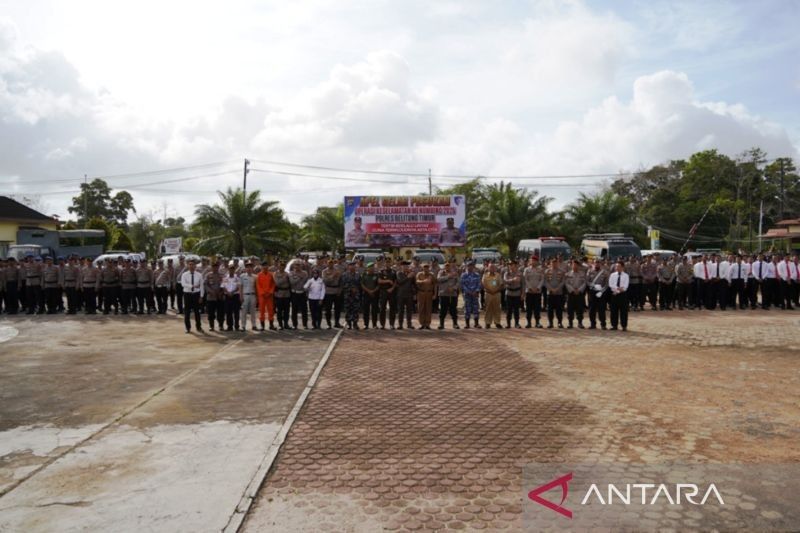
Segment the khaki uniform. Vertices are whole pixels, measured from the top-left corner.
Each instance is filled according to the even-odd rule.
[[[485,293],[485,315],[484,319],[487,329],[494,323],[497,327],[501,327],[501,297],[500,292],[503,287],[503,280],[502,276],[499,272],[491,273],[487,271],[482,278],[482,283]]]
[[[546,269],[544,280],[544,286],[547,290],[548,294],[548,327],[553,328],[553,318],[556,317],[560,328],[563,320],[563,294],[565,283],[565,274],[560,267]]]
[[[432,311],[432,305],[434,292],[436,288],[436,280],[435,275],[431,272],[426,273],[423,271],[417,274],[415,279],[417,290],[418,320],[421,327],[426,328],[430,327]]]
[[[100,287],[100,270],[91,263],[87,266],[84,266],[81,270],[81,279],[80,284],[82,293],[82,297],[86,314],[95,314],[97,307],[97,292]]]

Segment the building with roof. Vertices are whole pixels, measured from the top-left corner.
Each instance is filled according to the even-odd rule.
[[[776,223],[776,227],[769,229],[765,234],[758,236],[762,239],[766,241],[764,248],[773,248],[776,250],[800,252],[800,219],[786,219]]]
[[[17,236],[21,229],[47,230],[54,231],[58,229],[57,220],[50,216],[41,213],[9,197],[0,196],[0,257],[5,257],[9,246],[13,244],[27,244],[25,243],[17,243]]]

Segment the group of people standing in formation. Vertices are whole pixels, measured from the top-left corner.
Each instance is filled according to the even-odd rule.
[[[299,325],[320,329],[324,318],[328,328],[414,329],[413,315],[420,329],[431,329],[433,317],[438,312],[438,329],[444,329],[448,316],[454,329],[459,329],[459,296],[463,301],[464,328],[481,328],[480,312],[484,310],[483,324],[488,328],[523,328],[542,328],[565,327],[584,328],[584,317],[588,315],[589,329],[607,329],[607,310],[611,330],[627,329],[629,311],[684,309],[792,309],[800,304],[800,266],[797,255],[712,255],[691,258],[623,258],[615,261],[554,258],[484,262],[481,269],[469,259],[459,266],[453,261],[442,264],[379,258],[374,264],[322,256],[315,266],[299,255],[287,265],[283,260],[256,262],[224,261],[221,257],[199,261],[138,261],[120,258],[95,266],[91,259],[26,257],[24,261],[0,260],[0,309],[6,313],[71,314],[167,314],[168,306],[184,316],[185,331],[190,332],[193,318],[196,330],[203,331],[201,315],[205,313],[209,330],[246,330],[248,319],[253,330],[297,329]]]

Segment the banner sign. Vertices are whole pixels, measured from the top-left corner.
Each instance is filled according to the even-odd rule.
[[[344,198],[345,248],[372,247],[399,247],[403,246],[460,247],[466,245],[466,208],[464,195],[441,195],[439,196],[349,196]]]
[[[169,255],[178,254],[183,252],[182,244],[182,240],[181,236],[176,238],[167,238],[162,241],[160,247],[159,247],[161,255]]]

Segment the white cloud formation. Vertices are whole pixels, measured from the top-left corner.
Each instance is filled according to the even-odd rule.
[[[288,161],[333,166],[439,173],[514,175],[615,172],[687,157],[697,150],[717,148],[731,156],[757,145],[773,156],[797,154],[784,126],[763,119],[742,104],[701,98],[686,73],[654,68],[626,78],[623,71],[636,54],[641,31],[615,13],[592,10],[581,2],[542,1],[517,21],[498,23],[483,4],[443,3],[428,12],[422,23],[442,26],[440,32],[429,36],[425,48],[411,46],[417,35],[399,22],[386,47],[380,45],[381,28],[363,31],[367,43],[358,49],[355,36],[346,34],[348,20],[334,19],[326,26],[321,19],[337,10],[331,3],[320,13],[303,8],[287,20],[305,30],[319,23],[322,36],[341,34],[349,53],[319,53],[338,58],[302,75],[303,83],[291,91],[275,89],[275,72],[268,74],[260,91],[251,76],[246,89],[234,84],[217,99],[205,94],[198,112],[154,115],[110,92],[91,88],[78,68],[64,54],[24,45],[15,26],[0,22],[0,182],[0,190],[9,190],[10,178],[18,177],[14,189],[31,191],[25,180],[130,172],[218,161],[239,161],[207,171],[234,170],[230,175],[213,176],[190,183],[203,194],[180,194],[184,184],[162,185],[168,193],[131,190],[141,209],[159,208],[165,200],[183,216],[190,216],[196,203],[215,200],[213,191],[241,183],[241,158]],[[319,205],[335,203],[344,193],[413,193],[427,188],[424,178],[387,178],[406,183],[390,184],[339,182],[253,173],[249,182],[293,213],[309,213]],[[284,76],[313,63],[291,54],[300,37],[273,18],[268,26],[275,31],[274,53],[253,69],[271,67]],[[541,188],[561,205],[576,195],[576,189]],[[71,194],[46,198],[63,215]],[[45,186],[60,191],[78,184]],[[194,56],[189,64],[195,69],[203,58]],[[149,61],[157,55],[151,44],[147,47]],[[154,71],[160,75],[168,70],[166,63]],[[487,20],[473,26],[463,20]],[[177,48],[191,50],[191,40]],[[678,24],[680,12],[667,22]],[[361,13],[351,6],[348,17]],[[286,84],[300,84],[293,76]],[[169,85],[169,76],[158,81]]]

